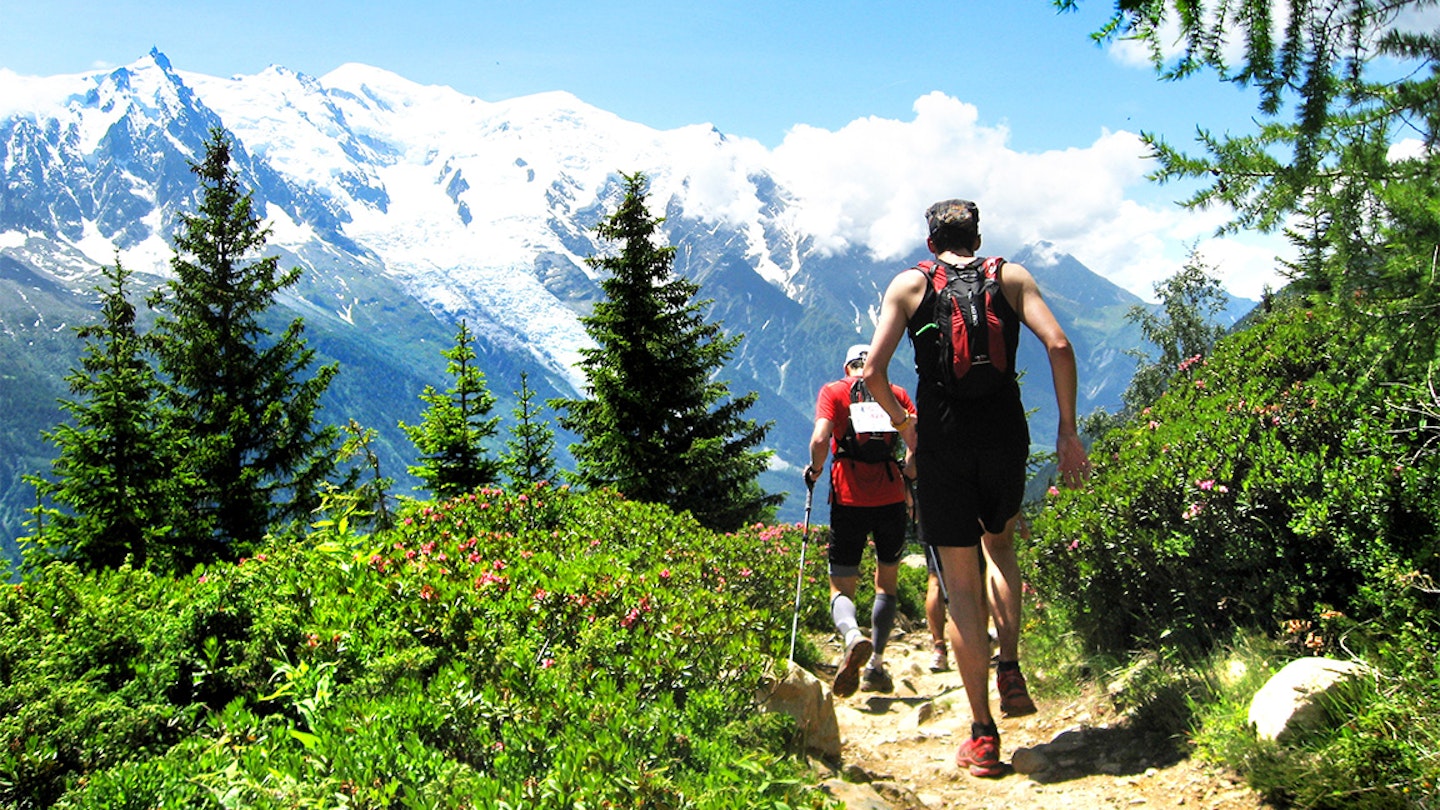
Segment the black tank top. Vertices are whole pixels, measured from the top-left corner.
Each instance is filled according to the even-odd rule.
[[[943,391],[943,382],[936,377],[940,362],[939,332],[935,329],[924,329],[925,325],[933,324],[937,295],[926,273],[927,281],[923,297],[907,323],[907,330],[914,348],[916,368],[920,388],[938,388]],[[1000,317],[1008,362],[1006,376],[1010,383],[997,391],[997,395],[1007,391],[1018,392],[1016,360],[1020,331],[1020,319],[1003,293],[997,297],[995,312]],[[997,280],[1003,279],[1004,266],[1003,261],[996,272]]]

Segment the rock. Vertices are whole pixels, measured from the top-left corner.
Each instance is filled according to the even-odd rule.
[[[1247,717],[1260,738],[1283,743],[1297,731],[1319,728],[1325,721],[1325,701],[1357,676],[1372,672],[1371,668],[1358,662],[1321,658],[1302,658],[1291,662],[1270,678],[1252,699]]]
[[[928,700],[916,707],[899,721],[897,728],[902,731],[914,731],[934,717],[936,711],[934,703]]]
[[[861,765],[854,763],[848,763],[841,768],[840,775],[845,782],[853,784],[867,784],[873,781],[873,777],[871,773]]]
[[[759,697],[764,711],[785,713],[794,718],[804,738],[806,748],[830,757],[838,757],[842,751],[839,725],[836,716],[833,696],[820,680],[801,667],[785,662],[780,665],[788,668],[785,675]]]
[[[857,785],[838,780],[829,780],[820,784],[821,789],[829,796],[843,803],[847,810],[897,810],[894,806],[885,800],[868,785]]]
[[[912,790],[894,781],[875,781],[871,786],[881,798],[897,808],[925,808],[925,802],[918,797]]]
[[[1087,743],[1084,728],[1072,727],[1055,736],[1049,744],[1050,750],[1055,753],[1071,753],[1084,749]]]
[[[1042,773],[1050,767],[1049,759],[1041,752],[1034,748],[1021,748],[1013,751],[1011,765],[1017,773],[1028,775]]]

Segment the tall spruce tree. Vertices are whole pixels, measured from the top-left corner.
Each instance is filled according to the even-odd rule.
[[[611,486],[630,498],[690,511],[703,525],[727,531],[769,515],[782,496],[765,494],[756,482],[771,453],[755,449],[771,426],[743,417],[759,396],[754,392],[730,399],[727,384],[713,378],[742,338],[724,336],[718,323],[707,323],[701,310],[710,301],[697,301],[698,285],[671,272],[675,248],[657,244],[658,219],[647,213],[645,175],[625,175],[625,195],[617,211],[595,229],[600,238],[619,242],[618,254],[586,260],[606,276],[601,283],[606,296],[582,322],[598,347],[582,350],[581,368],[587,373],[587,399],[552,401],[562,413],[559,424],[583,437],[572,449],[579,465],[574,477],[587,488]]]
[[[496,434],[498,417],[486,418],[497,399],[487,389],[485,376],[475,362],[474,337],[462,319],[457,332],[455,346],[440,353],[449,361],[447,371],[456,381],[444,394],[427,385],[420,397],[428,406],[419,425],[400,424],[420,453],[420,463],[409,469],[435,497],[446,498],[467,493],[496,481],[499,469],[497,462],[486,456],[484,442]]]
[[[95,287],[101,294],[100,322],[75,330],[85,343],[78,366],[65,377],[76,399],[61,400],[61,407],[72,420],[43,435],[60,450],[52,465],[51,477],[27,476],[26,480],[36,487],[41,504],[33,510],[36,530],[25,542],[41,556],[68,559],[90,568],[116,567],[128,559],[138,567],[165,567],[171,506],[183,482],[176,470],[178,447],[161,416],[160,386],[148,357],[153,343],[136,329],[136,310],[125,289],[131,275],[118,260],[102,270],[110,285]]]
[[[168,383],[175,427],[189,442],[183,469],[194,478],[184,533],[191,562],[236,556],[269,533],[305,517],[318,505],[320,487],[333,471],[338,429],[316,422],[320,399],[338,369],[334,364],[312,370],[314,354],[303,337],[303,321],[297,318],[277,337],[261,324],[262,315],[274,304],[279,292],[297,283],[301,269],[280,270],[277,257],[254,258],[264,249],[269,233],[252,210],[251,194],[243,191],[231,163],[232,144],[226,132],[216,129],[206,143],[204,159],[191,166],[202,187],[198,213],[183,215],[171,265],[175,278],[153,296],[150,303],[160,311],[156,324],[159,366]]]
[[[536,482],[552,480],[556,470],[554,459],[554,433],[549,424],[539,418],[541,408],[534,400],[535,392],[528,387],[528,373],[521,371],[521,388],[516,392],[517,404],[513,412],[516,421],[501,459],[501,468],[513,488],[519,489]]]

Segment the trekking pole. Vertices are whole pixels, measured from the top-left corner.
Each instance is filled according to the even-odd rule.
[[[802,545],[799,570],[797,581],[794,610],[792,618],[792,630],[790,640],[789,662],[794,663],[794,656],[796,637],[798,629],[798,616],[801,600],[806,550],[808,542],[808,531],[811,514],[814,485],[812,481],[808,486],[805,506],[804,527],[802,531]]]

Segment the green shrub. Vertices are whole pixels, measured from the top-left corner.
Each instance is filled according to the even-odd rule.
[[[1075,658],[1092,661],[1153,660],[1164,664],[1137,675],[1130,710],[1153,724],[1187,726],[1203,755],[1239,769],[1271,801],[1297,807],[1436,807],[1440,743],[1436,655],[1440,648],[1440,601],[1434,583],[1439,512],[1432,395],[1424,384],[1386,384],[1376,372],[1394,373],[1368,324],[1330,309],[1285,309],[1220,343],[1211,357],[1185,361],[1160,401],[1095,444],[1095,475],[1084,491],[1052,490],[1023,555],[1037,592],[1030,612],[1042,632],[1029,635],[1031,645],[1073,646]],[[1363,658],[1383,674],[1336,711],[1333,726],[1285,747],[1258,742],[1246,720],[1249,701],[1266,677],[1295,656],[1318,654]]]
[[[1127,426],[1111,432],[1094,447],[1095,476],[1084,491],[1055,491],[1036,521],[1028,556],[1040,598],[1070,623],[1089,649],[1116,653],[1163,644],[1206,650],[1228,636],[1230,628],[1251,627],[1276,633],[1290,621],[1317,622],[1320,613],[1334,609],[1363,622],[1383,616],[1389,596],[1374,589],[1384,571],[1414,571],[1433,562],[1436,546],[1435,455],[1414,456],[1398,410],[1385,404],[1395,391],[1366,377],[1368,359],[1346,350],[1352,333],[1328,311],[1285,311],[1221,344],[1213,357],[1188,364],[1159,401]]]
[[[281,807],[341,803],[350,807],[813,806],[822,802],[805,786],[791,719],[757,712],[754,694],[770,660],[787,650],[800,528],[758,526],[721,536],[663,508],[622,501],[611,493],[576,494],[539,486],[518,495],[489,489],[438,503],[410,503],[400,510],[393,530],[362,537],[344,519],[322,520],[306,544],[272,543],[255,557],[174,579],[127,571],[87,576],[57,564],[0,598],[0,805],[19,807]]]

